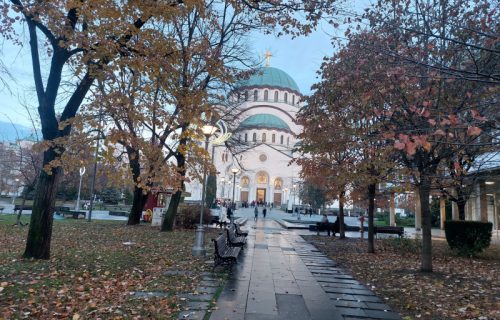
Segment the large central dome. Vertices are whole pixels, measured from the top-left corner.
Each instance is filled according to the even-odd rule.
[[[279,69],[271,67],[263,67],[256,72],[247,80],[241,82],[240,87],[259,87],[278,88],[291,90],[301,94],[298,86],[291,76],[290,76],[285,72]]]

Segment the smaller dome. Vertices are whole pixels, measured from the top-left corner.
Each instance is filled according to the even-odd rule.
[[[288,125],[283,120],[278,117],[271,114],[256,114],[258,115],[253,115],[247,118],[241,122],[238,129],[243,130],[255,128],[260,129],[274,129],[284,131],[291,133],[292,132]]]

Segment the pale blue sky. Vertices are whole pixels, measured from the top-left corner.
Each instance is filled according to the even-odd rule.
[[[270,50],[273,56],[270,65],[285,71],[296,81],[303,94],[309,94],[311,85],[316,82],[317,72],[325,56],[332,56],[333,48],[330,42],[332,30],[326,31],[330,27],[326,24],[309,35],[293,39],[289,36],[276,37],[272,35],[265,35],[254,33],[249,39],[249,48],[253,51],[255,58],[263,60],[264,51]],[[15,78],[15,82],[10,82],[12,92],[5,90],[0,90],[0,121],[13,122],[28,126],[31,126],[28,115],[19,100],[31,103],[33,114],[36,118],[36,103],[32,75],[31,62],[28,49],[15,46],[4,40],[2,44],[2,56],[0,57]]]

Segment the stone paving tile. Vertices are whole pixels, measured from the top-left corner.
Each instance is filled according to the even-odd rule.
[[[219,282],[215,280],[202,280],[199,284],[200,286],[207,287],[217,287],[219,286]]]
[[[188,310],[184,311],[181,311],[179,314],[178,319],[189,320],[203,320],[205,316],[206,312],[207,311],[201,311]]]
[[[256,313],[272,315],[277,316],[278,312],[277,311],[276,296],[274,291],[270,292],[266,291],[253,291],[249,290],[248,297],[246,309],[246,313]]]
[[[385,319],[398,320],[402,318],[397,313],[390,311],[369,310],[367,310],[365,309],[365,311],[368,317],[378,319]]]
[[[382,310],[382,311],[386,310],[390,310],[390,307],[387,305],[383,303],[366,302],[366,304],[369,309]]]
[[[276,299],[278,307],[279,319],[296,320],[306,320],[311,319],[311,316],[303,298],[301,295],[287,294],[276,294]]]
[[[183,293],[181,294],[177,294],[176,296],[182,299],[187,299],[191,301],[210,301],[213,299],[214,295],[212,294],[199,294],[187,293]]]
[[[207,310],[210,304],[209,302],[197,301],[188,301],[186,304],[186,309],[189,310]]]

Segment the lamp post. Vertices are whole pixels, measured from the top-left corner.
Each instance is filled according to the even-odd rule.
[[[236,175],[239,171],[239,169],[235,167],[234,166],[231,170],[231,171],[233,175],[233,186],[232,203],[233,209],[236,209],[235,202],[234,203],[235,197],[235,193],[236,185],[235,181]],[[230,219],[231,220],[230,223],[233,224],[234,222],[234,211]]]
[[[222,187],[221,194],[222,194],[221,198],[224,199],[225,195],[225,179],[223,176],[221,179]]]
[[[285,208],[285,212],[287,212],[288,208],[288,201],[287,194],[288,188],[284,187],[286,188],[283,188],[283,199],[282,203],[285,203],[286,207]]]
[[[293,196],[292,209],[293,211],[293,205],[295,205],[295,201],[296,189],[297,185],[295,184],[294,183],[292,187],[293,189]],[[300,216],[300,213],[299,214]]]
[[[200,221],[198,226],[195,232],[195,243],[192,249],[192,256],[205,256],[206,252],[204,245],[204,236],[203,217],[205,205],[206,173],[206,161],[203,164],[203,170],[202,193],[201,205],[200,216]],[[205,137],[205,151],[208,152],[209,138],[216,132],[218,128],[214,126],[210,125],[206,125],[202,127],[202,131]]]
[[[82,180],[84,174],[87,168],[83,167],[79,169],[80,177],[79,187],[78,192],[77,200],[75,210],[79,211],[80,209],[80,196],[81,192]]]

